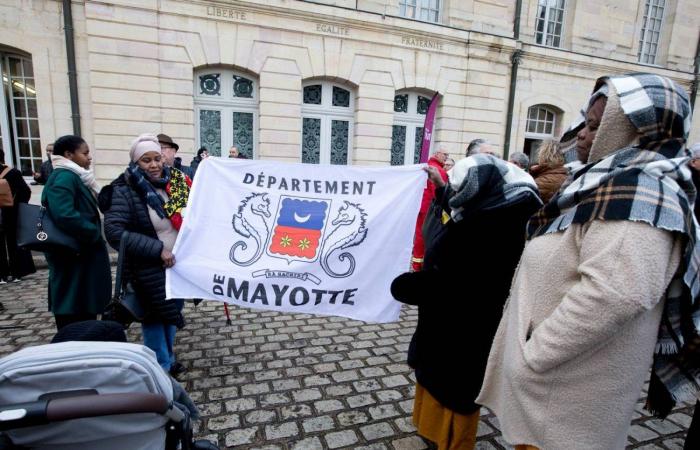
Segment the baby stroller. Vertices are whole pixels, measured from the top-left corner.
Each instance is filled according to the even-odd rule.
[[[158,364],[152,351],[141,345],[113,342],[71,342],[25,348],[0,360],[0,429],[5,439],[5,448],[14,449],[146,450],[195,449],[217,450],[216,446],[207,441],[192,442],[192,428],[188,410],[173,402],[173,386],[169,377]]]

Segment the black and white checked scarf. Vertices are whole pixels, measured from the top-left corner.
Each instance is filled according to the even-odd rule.
[[[532,217],[528,225],[528,238],[565,230],[572,224],[582,224],[595,220],[627,220],[644,222],[654,227],[682,234],[685,238],[685,246],[679,268],[666,291],[666,302],[656,347],[647,408],[662,418],[668,414],[676,402],[691,399],[700,386],[700,309],[699,292],[700,246],[698,242],[698,226],[693,215],[695,193],[690,170],[687,165],[688,154],[684,146],[689,131],[691,114],[688,96],[682,88],[667,78],[649,74],[634,74],[626,76],[601,78],[597,81],[595,92],[605,83],[614,87],[625,115],[640,133],[638,145],[621,149],[598,161],[592,162],[576,171],[553,199]]]
[[[450,184],[455,193],[449,201],[452,218],[457,223],[464,217],[475,211],[483,211],[510,206],[529,199],[539,201],[537,187],[533,178],[519,167],[488,154],[476,154],[458,161],[449,173]]]

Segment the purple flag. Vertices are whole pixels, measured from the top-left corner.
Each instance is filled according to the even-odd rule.
[[[423,136],[420,157],[420,163],[428,162],[430,147],[432,139],[434,120],[438,102],[439,102],[439,93],[437,91],[431,101],[426,115],[423,130]]]

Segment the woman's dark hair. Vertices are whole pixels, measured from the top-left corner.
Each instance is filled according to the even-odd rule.
[[[197,157],[201,157],[202,153],[206,151],[207,153],[208,151],[209,150],[205,147],[200,147],[197,152]]]
[[[59,137],[54,143],[53,155],[65,156],[65,153],[68,152],[75,153],[80,146],[85,143],[84,139],[78,136],[72,135],[67,135]]]

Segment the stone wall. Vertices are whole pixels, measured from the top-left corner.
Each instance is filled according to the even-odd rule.
[[[397,0],[319,1],[260,0],[248,1],[118,0],[73,2],[83,135],[94,148],[97,177],[106,181],[124,169],[130,140],[142,132],[164,132],[180,143],[182,159],[188,162],[196,145],[193,90],[195,70],[217,66],[248,73],[259,85],[257,153],[260,158],[299,162],[301,151],[301,84],[308,80],[327,80],[342,83],[353,90],[356,98],[352,142],[353,164],[384,165],[390,160],[394,94],[401,89],[442,94],[435,130],[436,143],[458,157],[472,138],[486,137],[501,151],[505,134],[512,53],[519,47],[523,52],[516,92],[510,151],[523,148],[527,109],[534,104],[548,104],[558,111],[558,132],[566,128],[587,97],[595,79],[602,75],[647,70],[669,76],[689,88],[700,17],[700,4],[692,0],[669,0],[662,59],[668,68],[636,65],[640,1],[622,0],[611,6],[605,0],[569,0],[562,49],[549,48],[534,44],[535,0],[523,0],[521,42],[512,39],[514,0],[445,0],[440,25],[399,18]],[[42,144],[72,131],[61,5],[59,1],[0,0],[0,43],[32,54],[37,85]],[[697,118],[692,139],[700,139]]]
[[[42,1],[0,0],[0,46],[6,50],[23,52],[31,55],[35,80],[42,149],[61,135],[73,133],[70,98],[68,87],[68,72],[63,23],[63,14],[60,1]],[[78,74],[78,93],[83,137],[91,144],[93,143],[91,122],[92,110],[87,49],[86,25],[83,5],[75,1],[73,13],[77,70]],[[93,155],[96,163],[100,163],[100,155]]]
[[[503,130],[507,77],[507,54],[500,49],[512,40],[443,28],[435,25],[316,5],[314,15],[304,11],[308,4],[270,1],[265,3],[277,6],[274,11],[251,7],[243,3],[224,7],[169,1],[160,2],[160,12],[155,4],[127,2],[106,3],[87,1],[85,8],[88,23],[91,91],[95,109],[94,122],[95,145],[105,154],[97,175],[108,179],[122,169],[128,141],[139,132],[162,131],[177,139],[185,154],[195,147],[192,87],[193,71],[202,67],[223,66],[253,74],[259,81],[259,106],[258,155],[262,158],[299,162],[301,142],[301,88],[303,80],[322,79],[342,82],[354,88],[356,101],[353,147],[354,164],[388,164],[390,157],[394,94],[397,90],[410,89],[444,94],[437,116],[436,143],[458,153],[472,137],[486,136],[498,143]],[[480,39],[480,45],[466,46],[466,40]]]
[[[636,63],[645,4],[645,0],[620,0],[613,2],[606,0],[566,0],[566,9],[561,48],[574,52],[627,62]],[[661,67],[688,72],[692,71],[692,66],[700,21],[700,3],[693,0],[667,0],[664,12],[664,20],[656,64]],[[521,38],[524,42],[535,43],[535,28],[538,0],[523,0],[521,20]]]

